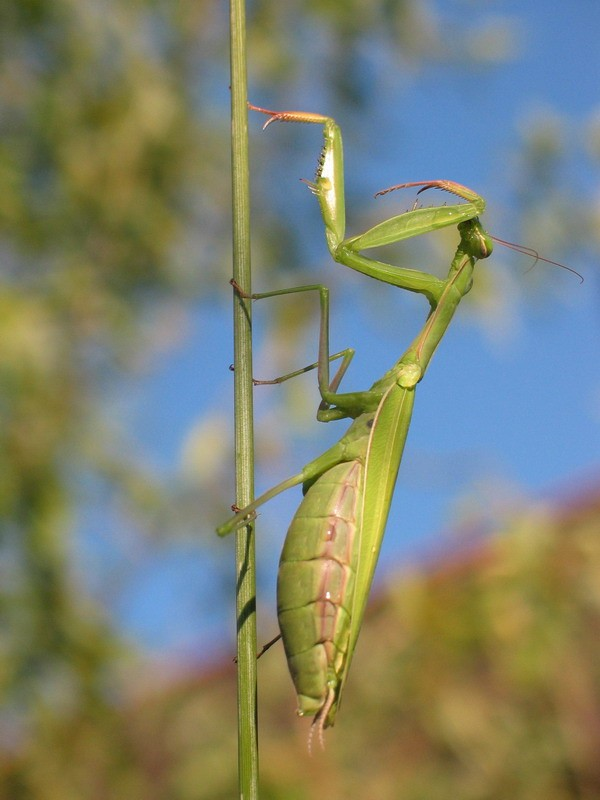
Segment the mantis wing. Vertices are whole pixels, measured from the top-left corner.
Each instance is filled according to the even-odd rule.
[[[351,626],[346,670],[342,680],[341,693],[359,634],[381,546],[399,468],[411,418],[414,401],[415,389],[402,387],[395,382],[384,396],[375,416],[366,455],[361,530],[359,536],[359,550],[354,599],[351,617]]]

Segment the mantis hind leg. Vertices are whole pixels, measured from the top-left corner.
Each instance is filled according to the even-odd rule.
[[[281,482],[261,495],[245,507],[241,509],[234,508],[235,512],[233,516],[217,528],[217,535],[226,536],[254,519],[256,515],[256,510],[274,497],[295,486],[314,480],[347,458],[345,444],[338,442],[317,458],[307,464],[300,472]]]

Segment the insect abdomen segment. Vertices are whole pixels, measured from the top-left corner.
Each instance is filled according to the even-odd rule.
[[[318,479],[307,492],[290,526],[280,559],[277,594],[279,623],[289,667],[298,697],[298,711],[300,715],[317,713],[325,703],[331,688],[337,689],[348,653],[350,614],[355,587],[357,550],[356,543],[357,519],[364,469],[360,460],[335,465]]]

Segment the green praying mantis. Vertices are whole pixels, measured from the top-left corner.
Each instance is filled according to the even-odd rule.
[[[478,219],[486,207],[483,197],[456,182],[437,180],[400,184],[377,193],[381,195],[406,187],[420,187],[419,193],[435,186],[466,202],[429,208],[418,207],[379,223],[361,235],[345,238],[345,207],[342,134],[333,117],[294,111],[277,112],[250,105],[251,109],[269,116],[264,128],[274,121],[318,124],[323,126],[324,142],[314,182],[308,184],[320,203],[329,252],[334,260],[381,282],[424,295],[431,306],[424,326],[399,360],[366,391],[340,393],[337,389],[355,353],[351,348],[329,355],[329,291],[319,284],[250,295],[253,300],[300,292],[318,292],[320,300],[319,356],[316,366],[321,399],[316,419],[325,422],[347,418],[354,420],[340,440],[296,474],[273,487],[218,528],[218,535],[225,536],[248,521],[258,507],[287,489],[302,483],[304,496],[289,528],[280,559],[277,587],[278,619],[288,665],[296,689],[299,715],[314,715],[311,733],[316,729],[322,745],[324,728],[333,725],[357,641],[377,561],[413,409],[416,386],[422,378],[461,301],[471,288],[475,264],[492,253],[493,241]],[[361,252],[449,226],[457,224],[460,240],[445,280],[421,271],[397,267],[364,256]],[[330,380],[330,362],[342,359],[336,374]],[[279,382],[306,371],[307,367],[271,382]]]

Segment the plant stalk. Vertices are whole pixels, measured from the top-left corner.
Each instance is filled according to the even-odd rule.
[[[236,571],[238,746],[239,796],[245,800],[258,799],[257,672],[257,661],[254,524],[250,524],[236,531]],[[245,0],[230,0],[231,107],[233,266],[233,278],[246,294],[251,294],[249,175]],[[248,505],[254,497],[253,463],[254,459],[252,377],[251,301],[234,294],[234,382],[236,481],[236,502],[239,508]]]

